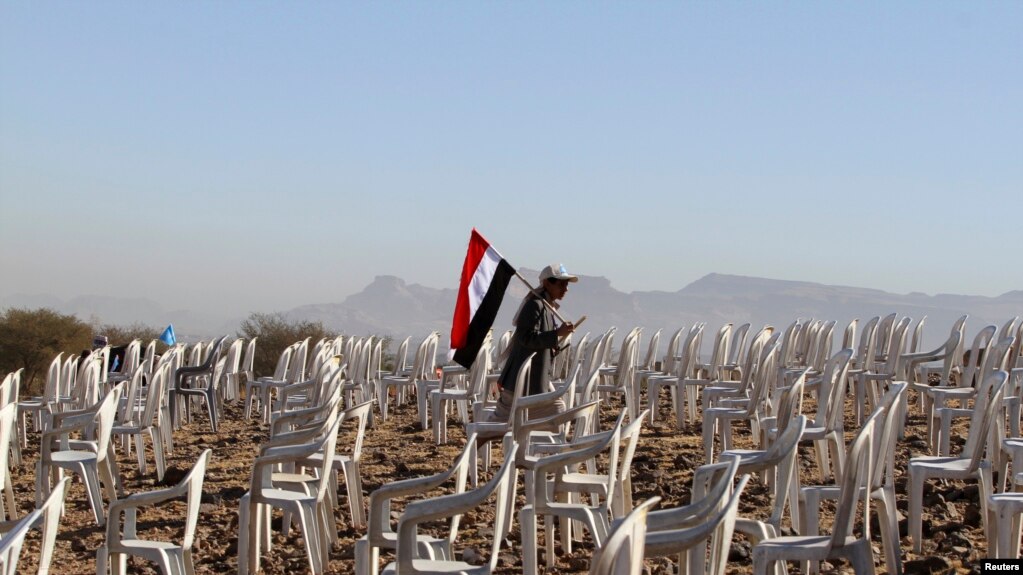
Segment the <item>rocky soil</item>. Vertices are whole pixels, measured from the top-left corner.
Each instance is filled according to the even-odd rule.
[[[206,478],[194,554],[197,574],[217,574],[237,571],[238,502],[248,487],[249,472],[259,444],[267,439],[267,426],[242,417],[241,403],[227,406],[220,433],[212,434],[203,416],[175,432],[175,449],[169,457],[169,470],[163,484],[172,485],[190,467],[201,450],[211,447],[213,455]],[[912,554],[904,519],[900,522],[905,569],[909,573],[966,573],[978,571],[976,560],[985,556],[987,545],[981,529],[977,485],[971,481],[929,485],[925,494],[923,555]],[[363,479],[366,496],[379,486],[397,479],[430,474],[446,468],[465,443],[461,423],[449,418],[449,444],[434,446],[431,432],[419,430],[414,404],[399,407],[387,422],[379,421],[367,433],[363,457]],[[673,417],[665,405],[658,423],[644,426],[632,469],[635,502],[656,495],[662,497],[661,508],[688,502],[693,469],[704,461],[698,427],[676,430]],[[76,480],[70,491],[51,572],[65,575],[95,573],[95,552],[104,539],[104,530],[93,523],[82,484]],[[273,548],[263,559],[265,574],[301,573],[307,570],[300,533],[293,529],[289,537],[281,537],[279,513],[274,520]],[[907,513],[905,464],[909,457],[928,453],[923,422],[913,404],[905,439],[898,445],[898,506],[901,516]],[[329,573],[353,573],[354,541],[364,532],[351,526],[347,498],[342,487],[336,521],[340,543],[332,549]],[[38,455],[38,435],[30,431],[22,465],[11,467],[20,517],[30,510],[34,499],[34,468]],[[182,530],[183,503],[173,503],[140,515],[140,531],[155,539],[178,539]],[[490,509],[482,509],[464,519],[458,543],[466,557],[488,555],[492,516]],[[140,476],[134,457],[118,452],[126,493],[143,492],[157,487],[151,462],[148,476]],[[587,572],[592,546],[587,538],[568,555],[559,553],[551,573],[570,574]],[[759,480],[752,481],[743,496],[739,514],[766,518],[770,503],[768,492]],[[517,524],[499,555],[498,574],[522,573],[520,536]],[[728,573],[750,573],[750,545],[737,534],[730,557]],[[34,573],[38,554],[38,532],[29,535],[19,572]],[[811,450],[801,454],[801,471],[804,485],[819,481]],[[670,560],[648,559],[647,568],[653,574],[674,572]],[[886,572],[877,524],[872,529],[878,572]],[[142,560],[129,560],[129,572],[156,573],[155,568]],[[968,425],[962,421],[953,437],[954,450],[963,444]],[[823,565],[823,572],[849,572],[847,564]],[[739,428],[740,445],[750,446],[749,429]],[[349,430],[339,440],[339,446],[349,446],[353,435]],[[613,409],[605,406],[601,417],[608,423],[614,415]],[[828,525],[831,508],[825,508],[822,524]],[[847,414],[847,429],[853,429],[852,413]]]

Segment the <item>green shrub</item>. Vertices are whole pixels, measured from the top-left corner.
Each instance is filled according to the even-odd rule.
[[[73,315],[66,315],[47,308],[34,309],[10,308],[0,313],[0,370],[4,373],[24,368],[21,393],[25,395],[40,394],[49,364],[59,352],[76,353],[92,348],[92,327]]]
[[[253,313],[241,324],[238,335],[248,340],[258,336],[253,367],[256,376],[272,376],[279,357],[285,348],[294,343],[309,337],[313,343],[324,337],[333,337],[335,334],[329,332],[321,322],[299,321],[289,320],[280,312],[272,313]]]

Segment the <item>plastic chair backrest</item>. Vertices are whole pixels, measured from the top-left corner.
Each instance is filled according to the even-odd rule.
[[[804,326],[798,318],[790,324],[785,330],[782,335],[780,352],[781,356],[778,360],[778,368],[783,369],[788,367],[794,362],[795,354],[798,344],[798,338]]]
[[[319,363],[322,358],[321,353],[327,341],[325,337],[321,337],[313,346],[308,355],[307,364],[305,368],[305,372],[307,375],[315,373]]]
[[[660,502],[660,497],[654,497],[645,501],[633,510],[614,528],[601,548],[595,551],[589,571],[590,575],[638,575],[643,573],[645,552],[644,543],[647,531],[646,520],[650,509]]]
[[[697,544],[709,539],[719,529],[724,528],[722,532],[716,535],[714,540],[719,547],[712,550],[711,556],[716,562],[710,570],[710,575],[723,575],[739,503],[742,494],[751,477],[748,473],[739,478],[733,490],[722,492],[716,506],[716,511],[702,518],[703,520],[679,529],[648,531],[645,540],[645,546],[648,553],[653,552],[660,556],[683,552]],[[704,557],[692,556],[689,566],[693,568],[693,561],[704,562]]]
[[[123,392],[124,384],[120,383],[113,387],[104,397],[100,405],[95,418],[96,425],[95,430],[95,439],[97,447],[97,455],[99,460],[103,460],[107,454],[107,448],[111,439],[111,431],[116,419],[116,413],[120,397]]]
[[[902,318],[897,324],[892,327],[888,340],[889,343],[885,358],[886,358],[884,366],[878,369],[881,373],[890,374],[897,378],[903,377],[902,369],[903,359],[903,351],[909,326],[912,320],[908,316]]]
[[[856,341],[856,331],[858,326],[859,320],[858,318],[853,318],[847,325],[843,333],[842,348],[853,348]]]
[[[874,348],[877,336],[877,330],[880,320],[880,316],[874,316],[865,324],[861,334],[855,357],[855,361],[858,368],[867,372],[872,372],[875,361]]]
[[[872,352],[877,361],[883,361],[890,348],[893,331],[897,317],[897,313],[893,312],[882,318],[878,325],[874,349]]]
[[[969,471],[977,471],[984,455],[989,433],[992,429],[996,411],[1001,407],[1001,401],[1008,376],[1006,371],[996,371],[983,378],[977,390],[977,396],[972,413],[966,442],[963,448],[962,456],[970,459]]]
[[[144,409],[139,419],[139,425],[144,428],[152,425],[154,420],[161,414],[160,408],[161,400],[165,392],[170,370],[170,365],[165,364],[161,368],[154,372],[147,391],[147,396]]]
[[[409,343],[412,336],[407,336],[399,345],[395,355],[394,364],[392,375],[398,375],[407,369],[407,358]]]
[[[64,362],[61,372],[61,376],[58,389],[58,397],[64,398],[70,396],[77,378],[80,359],[80,355],[70,355]]]
[[[726,362],[729,365],[738,365],[744,361],[744,353],[748,351],[746,344],[751,324],[747,322],[741,325],[731,333],[729,356]]]
[[[292,360],[292,357],[298,345],[292,344],[283,350],[277,361],[272,379],[276,381],[280,381],[284,380]]]
[[[395,497],[422,494],[441,485],[455,476],[454,494],[463,493],[467,483],[468,469],[476,442],[476,434],[468,436],[465,446],[448,469],[432,476],[411,478],[389,483],[382,489],[374,492],[370,495],[367,534],[370,543],[375,546],[390,545],[384,533],[394,533],[391,528],[390,501]],[[449,545],[456,539],[460,516],[455,516],[449,526],[447,538]],[[386,498],[381,501],[381,496]]]
[[[48,369],[46,382],[45,382],[43,399],[50,401],[55,401],[58,396],[58,390],[62,373],[63,357],[63,351],[52,360]]]
[[[233,341],[229,347],[226,355],[225,370],[225,374],[233,374],[238,372],[240,368],[243,344],[243,340],[239,338]]]
[[[829,430],[841,428],[844,411],[844,395],[846,379],[853,352],[849,347],[838,351],[828,359],[821,377],[821,386],[818,393],[818,403],[816,421],[825,425]]]
[[[508,492],[514,472],[515,455],[518,446],[514,444],[505,456],[501,467],[488,483],[476,489],[412,502],[407,505],[399,521],[397,560],[398,572],[410,574],[422,573],[415,568],[414,560],[418,555],[416,531],[419,523],[463,514],[477,507],[496,493],[496,508],[493,525],[494,531],[487,571],[492,572],[497,564],[501,544],[505,537],[504,529],[507,522],[507,515],[511,512]]]
[[[652,370],[656,362],[656,355],[659,347],[662,330],[658,329],[651,337],[648,343],[647,350],[643,360],[639,367],[646,370]]]
[[[780,354],[781,344],[780,339],[776,333],[769,340],[762,350],[760,359],[758,363],[750,392],[746,416],[751,416],[762,407],[766,401],[775,373]]]
[[[187,550],[192,547],[194,539],[202,496],[202,489],[206,471],[212,452],[209,448],[202,452],[190,471],[179,481],[178,485],[187,485],[187,506],[185,526],[182,548]]]
[[[870,489],[877,489],[887,484],[893,487],[895,478],[895,452],[898,436],[898,418],[901,414],[901,405],[905,398],[905,391],[908,387],[907,382],[895,382],[887,391],[881,403],[884,411],[883,422],[880,432],[880,439],[876,441],[872,452],[873,470],[870,482]]]
[[[908,352],[911,353],[915,353],[919,351],[922,344],[923,330],[927,317],[925,314],[917,323],[914,329]]]
[[[833,320],[829,320],[823,324],[817,335],[817,340],[813,352],[812,362],[809,363],[816,371],[823,371],[826,362],[832,354],[834,328],[837,323]]]
[[[987,358],[989,350],[994,342],[994,338],[997,328],[995,325],[987,325],[976,334],[970,349],[968,361],[964,361],[960,386],[970,386],[975,384],[975,379],[980,373],[981,367],[985,362]]]
[[[733,324],[729,323],[722,326],[716,334],[712,352],[711,358],[708,364],[709,368],[707,375],[709,380],[716,380],[721,377],[720,370],[723,364],[727,362],[729,357],[729,345],[732,327]]]
[[[661,368],[661,372],[667,374],[673,374],[676,360],[682,340],[682,336],[686,331],[684,324],[674,333],[669,341],[666,352],[662,361]]]
[[[145,365],[140,365],[132,373],[124,392],[124,400],[119,407],[119,412],[117,418],[117,422],[126,423],[132,420],[136,413],[135,408],[138,401],[138,397],[141,393],[143,380],[150,370],[147,369]]]
[[[702,341],[703,327],[702,323],[692,327],[683,346],[682,358],[676,362],[676,375],[680,380],[694,378],[696,374],[696,367],[699,361],[699,349]]]
[[[195,343],[191,350],[189,354],[188,366],[200,366],[203,362],[203,343],[204,342],[200,341]]]
[[[15,419],[17,414],[17,403],[10,403],[0,408],[0,488],[7,488],[7,480],[10,475],[10,464],[9,457],[12,445]],[[10,509],[6,511],[13,517],[16,513],[16,509]],[[5,383],[9,384],[10,379],[5,379]]]
[[[28,514],[0,539],[0,572],[4,575],[15,575],[19,573],[18,566],[25,538],[29,531],[42,518],[42,511],[37,509]]]
[[[852,534],[856,515],[857,499],[863,497],[863,538],[870,542],[870,526],[869,515],[870,497],[867,485],[875,464],[872,458],[872,444],[877,423],[881,418],[883,410],[877,408],[864,423],[848,447],[846,459],[842,472],[840,487],[840,495],[837,503],[830,544],[830,548],[839,548],[846,544],[847,537]]]

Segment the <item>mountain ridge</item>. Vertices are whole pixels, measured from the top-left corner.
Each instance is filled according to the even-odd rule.
[[[601,332],[612,326],[623,327],[642,326],[650,333],[661,328],[669,337],[678,327],[705,320],[711,328],[726,322],[783,327],[797,317],[833,318],[842,326],[855,317],[863,319],[896,311],[917,318],[928,315],[924,346],[935,347],[943,341],[952,322],[965,312],[972,316],[968,325],[979,327],[989,323],[999,325],[1008,318],[1023,313],[1023,290],[1012,290],[998,296],[911,293],[897,294],[877,289],[728,274],[710,273],[675,291],[656,290],[624,292],[617,289],[607,277],[580,275],[580,282],[572,284],[560,310],[572,322],[584,314],[589,318],[580,331]],[[435,288],[407,281],[395,275],[378,275],[360,291],[345,297],[342,301],[307,304],[282,311],[289,319],[321,321],[327,328],[345,333],[402,336],[420,336],[435,330],[447,335],[457,292],[454,288]],[[98,318],[102,323],[123,324],[138,322],[156,327],[173,322],[180,333],[191,333],[200,337],[235,332],[242,319],[188,310],[169,310],[157,301],[141,297],[124,298],[85,294],[65,301],[48,294],[18,294],[0,299],[0,307],[48,307],[89,320]],[[510,329],[512,317],[526,291],[526,286],[513,278],[495,324],[495,330]],[[522,267],[519,271],[526,278],[537,277],[538,271]]]

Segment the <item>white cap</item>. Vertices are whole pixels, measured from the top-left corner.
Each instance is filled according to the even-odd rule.
[[[545,267],[539,274],[539,278],[541,282],[550,279],[566,280],[570,282],[577,282],[579,277],[568,273],[564,265],[562,264],[554,264]]]

